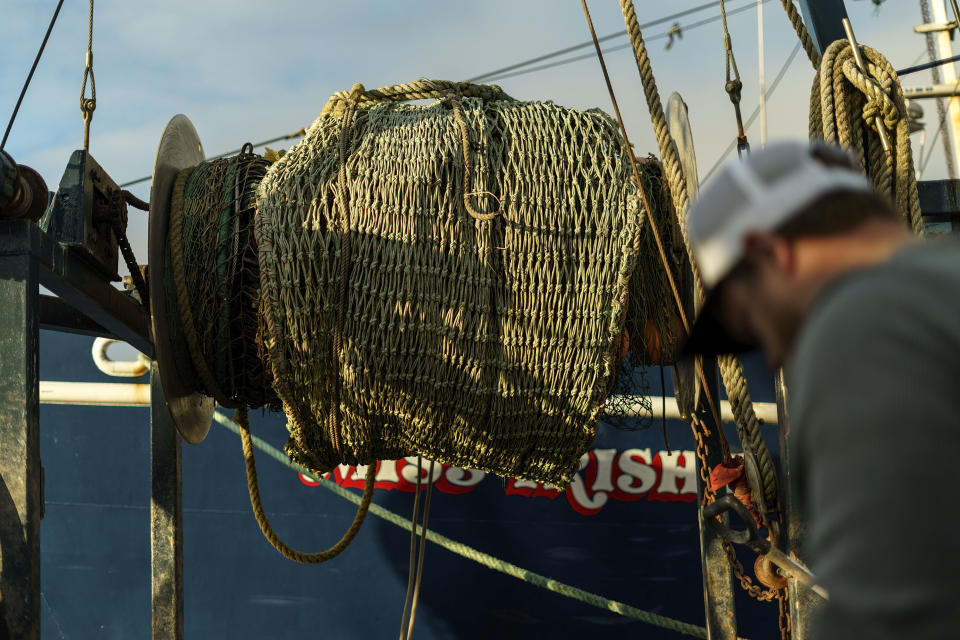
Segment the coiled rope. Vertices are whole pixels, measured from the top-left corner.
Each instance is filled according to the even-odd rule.
[[[428,540],[460,556],[496,571],[541,588],[616,614],[693,637],[707,638],[707,630],[703,627],[646,611],[618,601],[609,599],[523,568],[447,537],[433,530],[426,530],[424,534]],[[359,505],[363,503],[364,498],[290,460],[288,455],[246,430],[252,445],[283,465],[302,474],[338,496]],[[414,522],[375,503],[369,503],[368,512],[407,531],[414,529]],[[219,411],[214,413],[214,420],[232,432],[244,438],[245,429]],[[371,469],[375,469],[376,465],[369,465],[367,478]],[[422,528],[416,527],[417,531],[423,532]]]
[[[878,192],[888,197],[904,216],[917,236],[923,234],[923,228],[903,93],[895,70],[884,56],[870,47],[860,45],[866,67],[865,72],[857,68],[850,43],[845,39],[834,41],[820,56],[792,0],[782,0],[782,4],[812,64],[818,73],[811,92],[809,126],[810,137],[838,145],[854,153],[860,159],[862,171],[870,178]],[[892,134],[890,154],[884,151],[877,137],[877,127],[883,127]]]
[[[853,152],[861,163],[861,168],[871,180],[877,192],[887,196],[904,216],[916,235],[922,235],[923,228],[903,93],[895,71],[887,59],[875,49],[860,45],[866,68],[866,74],[857,67],[850,43],[846,39],[832,42],[824,53],[811,94],[810,138],[819,138]],[[884,151],[878,137],[878,126],[885,129],[891,142],[890,154]]]

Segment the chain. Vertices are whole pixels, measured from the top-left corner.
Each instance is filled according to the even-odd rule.
[[[107,221],[117,239],[118,246],[130,273],[131,279],[141,300],[142,305],[148,314],[150,312],[148,287],[134,255],[126,234],[127,203],[142,210],[149,210],[149,205],[128,192],[124,190],[114,194],[112,205],[112,215]]]
[[[696,441],[696,452],[699,462],[699,473],[703,488],[702,506],[712,503],[715,499],[715,493],[712,489],[709,474],[709,466],[707,460],[708,451],[704,438],[710,435],[710,431],[708,427],[696,413],[692,412],[690,416],[691,426],[694,437]]]
[[[84,140],[83,147],[84,151],[89,151],[89,132],[94,110],[96,107],[96,95],[95,80],[93,68],[92,38],[93,20],[93,12],[94,0],[90,0],[89,5],[88,38],[88,45],[86,53],[85,67],[81,89],[80,106],[84,127]],[[85,96],[88,76],[89,77],[91,89],[91,98]]]
[[[727,540],[722,540],[723,547],[734,574],[741,586],[748,595],[761,602],[769,602],[775,599],[780,600],[780,627],[783,640],[787,640],[789,636],[789,615],[786,619],[786,628],[784,624],[784,615],[786,595],[786,591],[781,589],[765,588],[755,583],[746,573],[736,554],[732,545]],[[716,498],[716,493],[711,487],[707,459],[708,453],[705,438],[711,434],[708,427],[697,414],[693,413],[691,417],[691,425],[696,444],[696,452],[699,462],[699,475],[704,487],[702,506],[712,503]]]
[[[778,622],[781,633],[781,640],[790,640],[792,633],[792,624],[789,610],[788,593],[787,589],[781,589],[777,597],[779,613],[778,618]]]

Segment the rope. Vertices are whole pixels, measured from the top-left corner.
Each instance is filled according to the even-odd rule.
[[[335,115],[341,115],[347,104],[351,102],[358,108],[367,108],[384,101],[399,102],[422,99],[441,98],[453,95],[464,97],[475,97],[484,100],[514,100],[495,85],[481,85],[465,82],[421,79],[410,83],[394,85],[367,91],[359,82],[348,92],[342,90],[334,93],[322,109],[321,114],[331,113]]]
[[[413,512],[411,520],[412,524],[410,531],[410,544],[408,568],[408,580],[400,627],[400,640],[404,640],[407,626],[414,587],[416,573],[417,529],[417,524],[419,520],[420,507],[422,464],[422,456],[417,455],[417,479],[414,497]]]
[[[431,460],[428,472],[428,476],[431,480],[427,486],[422,523],[420,529],[419,555],[416,568],[416,576],[406,635],[401,635],[401,640],[411,640],[413,636],[413,631],[423,573],[423,568],[426,544],[426,535],[428,524],[433,486],[433,475],[435,462]],[[416,534],[416,527],[411,527],[411,533]]]
[[[882,54],[867,46],[861,46],[866,72],[861,71],[855,63],[853,50],[848,40],[837,40],[825,52],[811,94],[810,136],[848,149],[859,159],[861,168],[871,180],[877,192],[888,197],[904,216],[916,234],[923,234],[923,225],[919,203],[904,98],[895,70]],[[887,131],[891,142],[890,154],[884,151],[877,136],[880,127]]]
[[[798,37],[814,68],[819,68],[821,60],[821,56],[803,22],[801,15],[793,3],[793,0],[781,0],[790,22],[798,36]]]
[[[80,106],[84,128],[84,138],[83,145],[84,151],[88,151],[89,147],[89,132],[94,110],[96,107],[96,91],[93,67],[92,39],[94,0],[89,0],[88,41],[88,45],[86,53],[85,65],[80,98]],[[88,76],[89,77],[91,89],[91,97],[87,99],[85,95]]]
[[[670,135],[656,83],[637,19],[632,0],[619,0],[628,33],[634,52],[663,165],[665,170],[675,211],[679,221],[692,270],[696,289],[702,297],[703,285],[688,236],[686,220],[690,202],[686,182],[676,148]],[[721,356],[718,360],[721,376],[731,404],[735,409],[738,428],[743,444],[750,447],[758,463],[764,484],[763,495],[769,504],[776,505],[779,500],[779,490],[776,471],[769,452],[760,435],[760,424],[753,409],[741,363],[734,356]]]
[[[328,385],[330,398],[328,410],[328,431],[332,451],[342,459],[341,432],[340,397],[341,393],[340,376],[346,303],[349,285],[348,275],[351,267],[350,220],[350,194],[347,182],[347,162],[349,139],[348,133],[351,128],[356,107],[356,97],[359,85],[356,85],[347,100],[342,119],[338,144],[338,154],[339,164],[337,177],[341,240],[340,245],[340,260],[337,266],[337,278],[340,284],[333,305],[336,310],[336,320],[332,328],[332,365],[328,377]]]
[[[425,535],[428,540],[460,556],[496,571],[544,589],[629,618],[698,638],[707,638],[706,628],[653,613],[577,588],[523,568],[454,540],[432,530],[426,530]],[[290,460],[287,455],[248,431],[221,413],[215,411],[214,420],[234,433],[242,436],[246,433],[253,446],[285,466],[302,474],[333,493],[356,504],[362,504],[366,494],[362,497]],[[408,531],[414,526],[411,521],[375,503],[369,503],[369,513]]]
[[[499,211],[491,212],[482,212],[472,206],[470,200],[471,196],[480,195],[470,191],[467,185],[473,176],[473,167],[471,151],[472,147],[469,134],[469,128],[464,117],[459,97],[455,96],[451,100],[454,117],[460,130],[463,155],[464,171],[463,205],[471,217],[479,221],[489,221],[499,215]],[[493,196],[489,191],[482,194]]]
[[[376,464],[369,465],[366,474],[364,492],[359,500],[357,512],[352,523],[339,541],[325,551],[313,553],[305,553],[292,548],[282,541],[272,528],[261,503],[253,449],[253,445],[246,408],[241,408],[236,411],[234,425],[238,428],[234,431],[241,436],[243,454],[245,463],[248,489],[254,515],[263,534],[275,549],[288,559],[304,564],[316,564],[324,562],[340,554],[352,541],[357,534],[365,518],[372,499],[376,473]],[[224,424],[218,412],[215,419]],[[277,450],[277,455],[284,455]]]
[[[672,270],[655,220],[649,226],[655,242],[660,260],[671,290],[685,334],[690,335],[690,323]],[[585,0],[581,0],[582,7],[588,24],[607,87],[617,118],[623,138],[628,149],[632,149],[610,80],[588,8]],[[637,183],[645,211],[652,215],[652,209],[642,185],[636,159],[631,151],[629,157],[634,176]],[[716,424],[722,424],[719,413],[711,395],[707,393],[707,400]],[[702,363],[698,356],[695,366],[705,389],[709,387],[702,367]],[[729,453],[726,449],[726,443],[722,441],[724,448],[724,456],[729,458]],[[672,187],[669,191],[674,194]],[[684,237],[687,233],[683,229]],[[659,96],[656,103],[659,105]]]

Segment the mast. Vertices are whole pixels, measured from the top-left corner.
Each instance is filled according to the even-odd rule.
[[[764,0],[757,0],[758,38],[758,64],[759,86],[760,126],[760,142],[761,148],[765,147],[767,136],[766,86],[765,81],[764,27],[763,24],[763,4]]]
[[[960,97],[953,96],[948,99],[947,108],[949,125],[946,132],[950,139],[954,166],[960,166],[960,137],[958,133],[960,125]],[[949,28],[937,31],[935,38],[937,47],[937,52],[940,59],[948,58],[954,55],[951,42],[952,30],[957,27],[957,14],[955,13]],[[947,26],[948,19],[944,0],[930,0],[933,23]],[[943,65],[941,69],[942,79],[944,84],[955,87],[957,86],[957,77],[955,65],[951,62]],[[950,0],[956,13],[956,0]]]

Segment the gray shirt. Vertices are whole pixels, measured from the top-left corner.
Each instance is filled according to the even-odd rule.
[[[954,244],[928,244],[902,250],[883,265],[847,275],[819,296],[800,334],[788,376],[795,486],[809,528],[805,555],[819,581],[832,597],[818,612],[813,637],[819,639],[960,638],[960,248]]]

